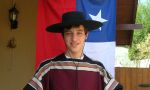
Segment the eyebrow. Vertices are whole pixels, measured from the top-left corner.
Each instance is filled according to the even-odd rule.
[[[79,29],[76,31],[85,31],[80,29]]]

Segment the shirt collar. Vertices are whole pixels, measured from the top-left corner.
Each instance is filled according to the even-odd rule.
[[[65,55],[66,58],[69,59],[83,59],[84,57],[84,55],[83,55],[79,58],[73,58],[69,56]]]

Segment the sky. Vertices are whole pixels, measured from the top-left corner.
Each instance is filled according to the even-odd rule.
[[[148,0],[137,0],[140,1],[142,3],[144,3]]]

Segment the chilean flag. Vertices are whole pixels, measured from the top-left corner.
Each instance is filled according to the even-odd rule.
[[[94,60],[98,60],[103,63],[107,70],[114,76],[115,53],[115,41],[116,21],[116,0],[38,0],[38,14],[37,21],[36,40],[36,69],[42,61],[43,60],[54,57],[63,52],[67,49],[66,48],[62,37],[61,34],[55,33],[46,32],[46,27],[53,24],[61,22],[61,17],[63,13],[71,11],[81,11],[85,13],[87,19],[90,19],[99,21],[103,23],[102,27],[89,33],[88,38],[86,41],[84,51],[85,54]]]

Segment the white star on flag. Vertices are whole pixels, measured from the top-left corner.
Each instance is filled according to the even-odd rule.
[[[96,16],[89,14],[92,19],[92,20],[99,21],[103,23],[109,21],[107,20],[103,18],[102,19],[101,11],[101,9],[98,14]],[[101,26],[99,29],[101,30]]]

